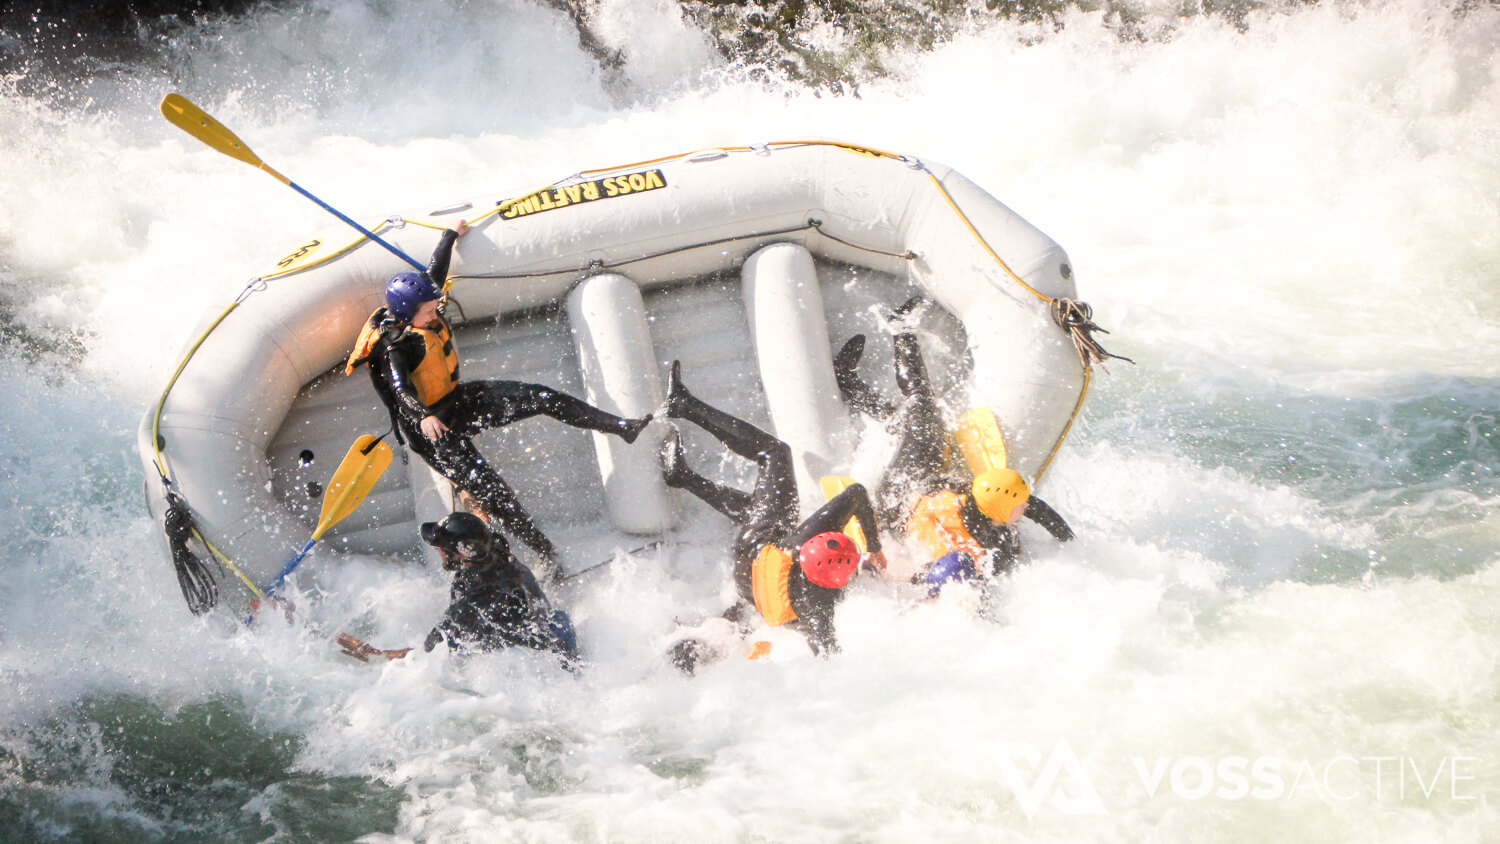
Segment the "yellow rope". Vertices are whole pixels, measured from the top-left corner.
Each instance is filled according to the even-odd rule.
[[[962,211],[945,186],[935,175],[929,171],[928,175],[941,194],[970,232],[985,250],[1006,273],[1012,279],[1033,295],[1045,302],[1051,302],[1052,298],[1045,295],[1033,288],[1011,269],[978,231],[966,214]]]
[[[965,226],[980,244],[1011,279],[1040,300],[1049,303],[1049,309],[1056,307],[1057,300],[1042,293],[1028,284],[1016,274],[984,238],[959,206],[940,179],[929,171],[928,175],[943,197]],[[1083,383],[1076,403],[1062,431],[1033,478],[1033,483],[1040,480],[1061,448],[1080,414],[1090,386],[1092,369],[1090,361],[1081,355]]]
[[[1057,454],[1079,416],[1090,387],[1092,371],[1091,367],[1086,367],[1083,371],[1083,384],[1077,401],[1062,432],[1036,473],[1034,480],[1039,481],[1046,471]]]
[[[238,298],[215,319],[192,344],[176,368],[160,396],[154,413],[152,429],[152,445],[155,465],[165,481],[171,484],[171,476],[163,459],[161,447],[160,425],[166,399],[188,363],[209,335],[243,300],[243,296]],[[222,563],[227,567],[258,597],[263,597],[263,593],[248,576],[194,526],[193,535]]]

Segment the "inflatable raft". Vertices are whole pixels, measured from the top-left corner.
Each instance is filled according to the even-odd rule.
[[[1071,265],[1061,246],[957,172],[932,162],[842,143],[812,141],[714,149],[578,174],[520,197],[466,201],[428,213],[395,215],[370,229],[424,264],[443,230],[466,218],[473,228],[454,249],[449,308],[465,380],[497,377],[550,384],[626,417],[652,412],[662,403],[667,363],[682,358],[686,381],[706,400],[771,429],[794,448],[805,511],[820,504],[819,479],[828,474],[872,474],[854,463],[856,444],[870,426],[843,406],[833,377],[832,354],[854,332],[870,335],[861,375],[890,388],[890,340],[880,317],[914,294],[934,302],[921,328],[937,387],[958,407],[991,407],[1004,430],[1009,465],[1034,482],[1042,477],[1083,406],[1093,361],[1086,306],[1077,306]],[[342,365],[362,324],[382,302],[385,281],[408,265],[349,229],[335,229],[298,244],[230,303],[205,315],[173,376],[139,428],[150,508],[161,517],[170,490],[191,509],[198,542],[239,576],[244,599],[273,580],[312,532],[331,473],[356,435],[385,433],[390,421],[362,370],[346,378]],[[487,432],[476,440],[573,565],[675,527],[683,506],[660,481],[656,452],[667,423],[656,422],[634,446],[542,419]],[[454,510],[454,491],[416,456],[393,463],[357,510],[330,530],[316,554],[418,554],[417,524]]]

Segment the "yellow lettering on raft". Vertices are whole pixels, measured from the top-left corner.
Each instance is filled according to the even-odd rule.
[[[547,189],[521,198],[498,203],[502,208],[500,215],[501,219],[510,219],[582,203],[668,187],[664,173],[658,168]]]

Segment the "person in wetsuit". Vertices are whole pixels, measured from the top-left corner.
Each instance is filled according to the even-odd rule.
[[[679,433],[673,431],[662,446],[661,459],[665,485],[693,494],[739,525],[731,545],[735,585],[741,601],[724,616],[741,622],[753,608],[772,626],[786,625],[806,636],[813,652],[824,655],[838,651],[833,622],[834,610],[862,558],[858,546],[841,531],[851,518],[856,518],[866,538],[870,565],[885,568],[872,502],[864,486],[853,484],[799,523],[799,500],[790,448],[784,441],[693,396],[682,383],[679,362],[671,363],[666,416],[691,422],[718,438],[734,453],[757,464],[760,470],[751,493],[719,485],[692,470],[685,461]],[[689,674],[705,656],[703,644],[691,639],[675,647],[671,659]]]
[[[425,523],[420,527],[423,540],[440,551],[444,569],[453,573],[449,607],[425,640],[422,648],[430,653],[439,643],[446,643],[450,649],[468,653],[497,651],[516,646],[559,654],[565,667],[574,668],[578,659],[576,635],[566,612],[554,610],[532,572],[515,558],[504,538],[494,534],[477,515],[456,512],[435,523]],[[374,655],[397,660],[413,649],[381,650],[341,632],[336,640],[347,654],[363,661]]]
[[[859,377],[856,370],[865,346],[865,335],[854,335],[834,357],[835,380],[849,405],[887,423],[899,437],[896,451],[877,488],[879,515],[886,523],[903,525],[905,533],[916,541],[930,561],[915,578],[930,585],[934,595],[945,582],[977,577],[981,563],[988,559],[990,571],[997,575],[1011,570],[1022,552],[1016,525],[1024,515],[1039,524],[1059,541],[1070,541],[1075,534],[1055,509],[1030,493],[1029,484],[1017,473],[1009,469],[987,470],[969,481],[943,473],[948,428],[932,387],[916,335],[909,328],[927,301],[917,296],[895,310],[890,319],[900,330],[893,336],[896,382],[905,400],[898,403],[885,398]]]
[[[396,436],[461,491],[472,497],[472,506],[537,553],[556,575],[556,549],[522,506],[514,491],[475,447],[471,438],[485,429],[502,426],[541,414],[580,428],[612,434],[632,443],[652,417],[626,419],[606,412],[572,396],[543,385],[507,380],[491,380],[459,383],[459,364],[450,329],[441,311],[454,241],[469,229],[462,220],[455,229],[445,230],[425,273],[403,272],[393,277],[386,286],[386,306],[375,311],[365,323],[347,363],[346,374],[367,363],[374,388],[391,415]]]

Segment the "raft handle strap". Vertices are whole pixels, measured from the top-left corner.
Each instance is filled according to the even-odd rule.
[[[897,253],[865,246],[830,235],[821,229],[822,221],[811,217],[806,224],[786,228],[766,230],[742,235],[729,236],[656,251],[613,262],[592,259],[586,264],[561,266],[530,272],[509,273],[503,272],[485,272],[450,276],[450,282],[458,280],[521,280],[573,273],[588,273],[606,269],[616,269],[640,262],[678,253],[731,243],[755,240],[762,240],[814,230],[821,236],[860,251],[908,260],[916,260],[921,256],[914,252]]]

